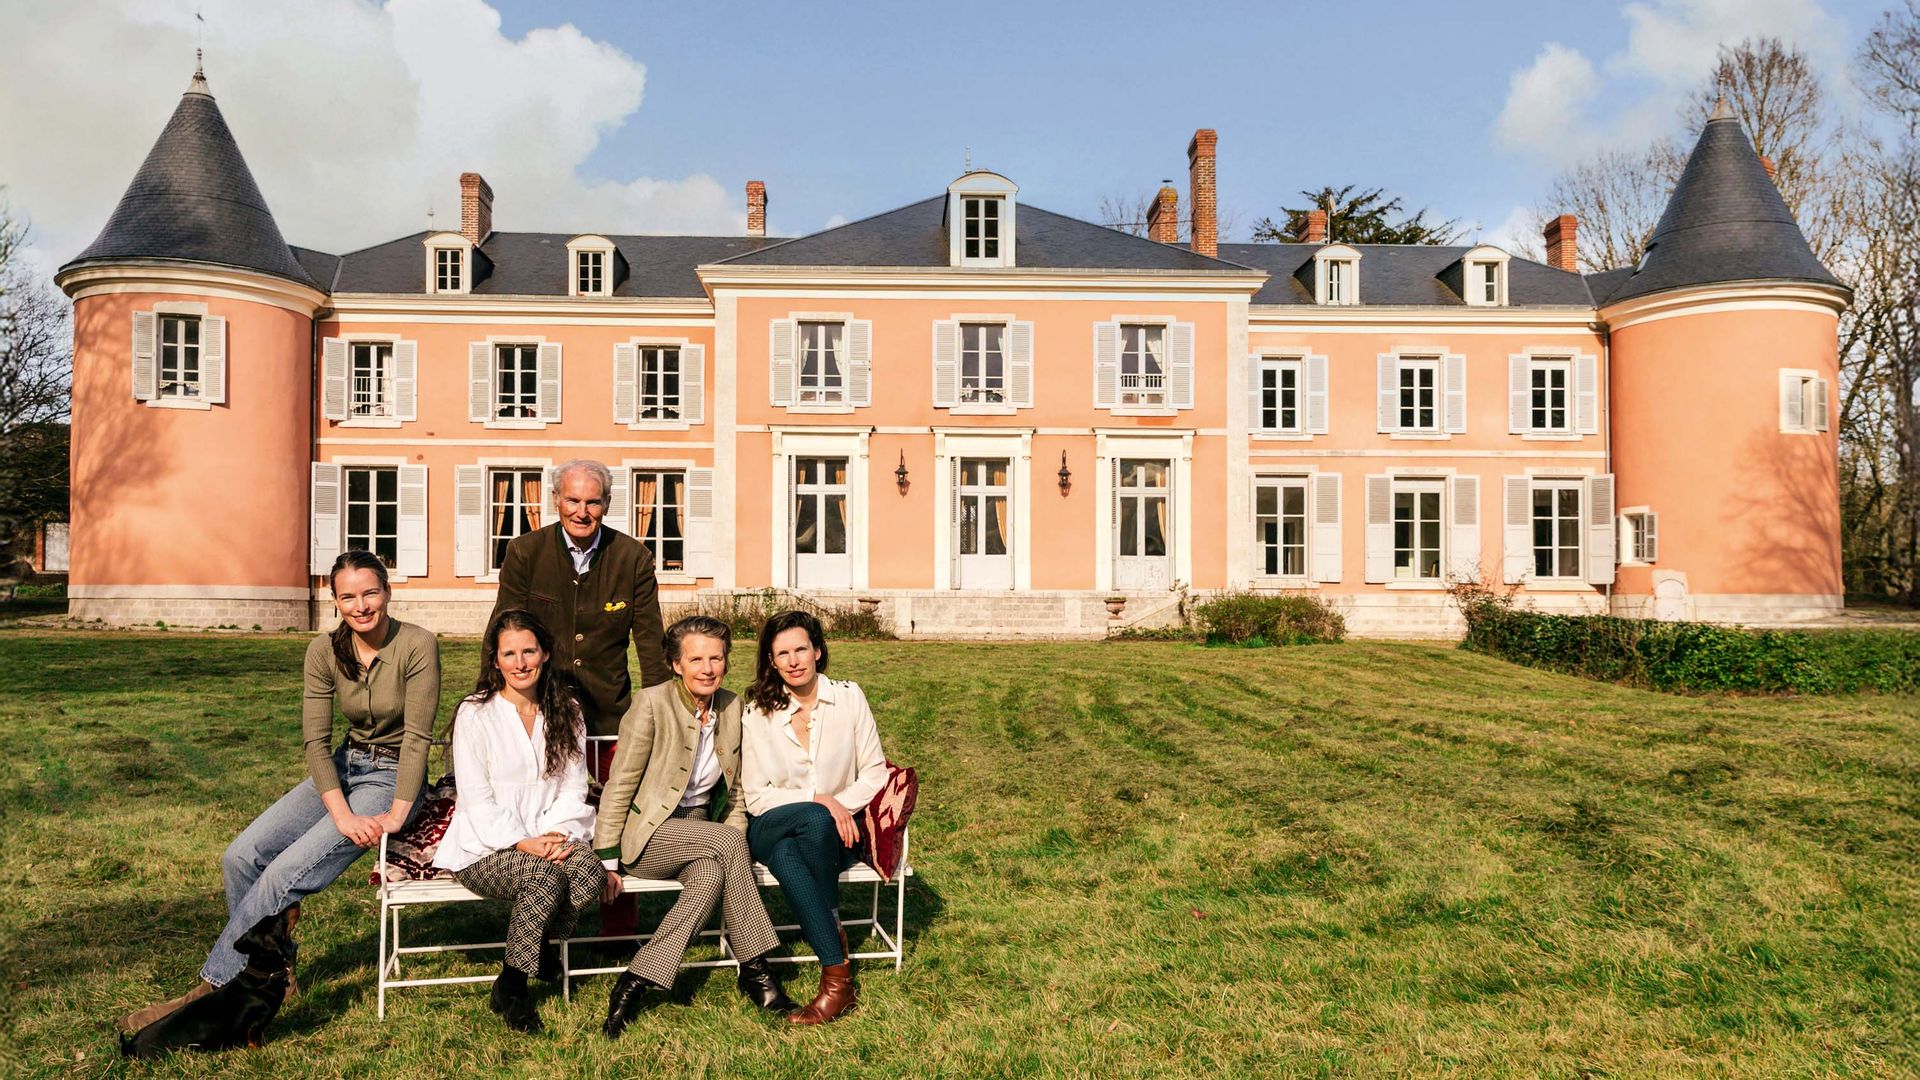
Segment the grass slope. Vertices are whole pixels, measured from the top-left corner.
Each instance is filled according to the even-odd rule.
[[[643,1016],[617,1045],[597,1035],[610,978],[583,981],[573,1005],[542,999],[548,1036],[510,1039],[475,987],[397,991],[383,1025],[373,1019],[374,910],[363,863],[304,907],[301,997],[283,1012],[267,1049],[122,1067],[109,1032],[113,1016],[187,987],[221,917],[217,854],[250,818],[301,776],[296,719],[302,638],[0,633],[0,1068],[6,1075],[311,1076],[565,1075],[1052,1077],[1448,1075],[1912,1075],[1920,1063],[1920,924],[1916,923],[1920,705],[1913,698],[1757,699],[1677,697],[1602,686],[1436,646],[1373,643],[1263,651],[1156,645],[836,645],[833,670],[868,687],[891,756],[921,773],[906,970],[867,969],[855,1017],[825,1029],[785,1031],[757,1016],[724,978],[682,977],[682,1002]],[[468,905],[412,918],[415,931],[497,935],[505,906]],[[446,706],[471,682],[475,645],[448,641]],[[803,967],[789,986],[804,1001],[814,974]]]

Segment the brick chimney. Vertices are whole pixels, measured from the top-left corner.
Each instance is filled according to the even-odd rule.
[[[749,180],[746,185],[747,227],[747,236],[764,237],[766,233],[766,220],[767,194],[764,182],[759,180]]]
[[[1218,227],[1216,193],[1216,160],[1217,132],[1212,129],[1197,129],[1188,147],[1190,167],[1190,199],[1192,207],[1191,251],[1208,257],[1216,257],[1218,248]]]
[[[1764,155],[1760,155],[1759,160],[1769,180],[1776,180],[1776,167],[1775,163],[1771,157]]]
[[[1169,180],[1164,182],[1148,211],[1147,225],[1149,239],[1165,244],[1178,244],[1178,215],[1177,192]]]
[[[1578,272],[1577,217],[1571,214],[1562,214],[1547,223],[1542,234],[1546,244],[1546,260],[1549,265],[1562,270],[1572,272]]]
[[[1327,211],[1320,209],[1313,209],[1306,212],[1304,231],[1300,243],[1322,244],[1327,241],[1328,225]]]
[[[479,173],[467,172],[460,176],[461,194],[461,232],[468,240],[478,245],[492,232],[492,213],[493,191]]]

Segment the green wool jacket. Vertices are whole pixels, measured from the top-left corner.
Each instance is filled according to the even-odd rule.
[[[554,636],[552,665],[573,676],[591,735],[613,734],[634,700],[627,659],[627,643],[630,638],[641,667],[644,687],[666,682],[673,676],[664,654],[664,632],[650,551],[635,538],[605,527],[586,574],[576,574],[559,522],[519,536],[509,544],[501,571],[494,616],[509,608],[525,608],[538,617]]]
[[[678,681],[642,689],[618,727],[618,745],[599,804],[594,841],[597,856],[627,864],[636,862],[657,828],[670,817],[687,789],[699,740],[698,719],[689,696]],[[709,794],[706,817],[745,830],[748,821],[744,801],[730,797],[739,786],[742,704],[737,695],[723,689],[714,693],[714,751],[722,775]]]

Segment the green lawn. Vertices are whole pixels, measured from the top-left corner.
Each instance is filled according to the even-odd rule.
[[[216,857],[233,834],[302,774],[296,727],[302,638],[4,632],[0,647],[0,1074],[475,1076],[1305,1076],[1911,1075],[1920,1070],[1920,702],[1910,698],[1694,699],[1596,685],[1438,646],[1376,643],[1260,651],[1151,644],[851,644],[835,646],[833,672],[866,685],[891,757],[921,771],[905,970],[865,969],[860,1011],[832,1027],[794,1032],[765,1021],[721,978],[682,980],[684,1002],[644,1015],[617,1045],[598,1036],[610,977],[584,981],[572,1006],[543,998],[544,1037],[512,1038],[486,1009],[483,986],[396,991],[384,1025],[374,1019],[375,911],[363,864],[304,906],[302,984],[265,1049],[123,1067],[110,1034],[115,1015],[186,988],[222,916]],[[497,933],[504,906],[463,905],[439,918],[447,934]],[[448,706],[473,677],[475,644],[446,642]],[[804,1001],[814,974],[803,967],[788,985]]]

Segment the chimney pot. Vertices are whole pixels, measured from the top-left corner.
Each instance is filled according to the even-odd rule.
[[[1178,244],[1178,205],[1177,191],[1170,184],[1162,186],[1148,212],[1147,226],[1149,238],[1157,242],[1168,244]]]
[[[492,213],[493,191],[481,175],[475,172],[466,172],[460,175],[461,195],[461,233],[475,245],[482,243],[492,230]]]
[[[767,192],[764,182],[759,180],[749,180],[746,185],[747,223],[747,236],[764,237],[766,233]]]
[[[1198,129],[1190,141],[1188,149],[1190,168],[1190,199],[1192,207],[1191,251],[1208,257],[1218,257],[1218,224],[1216,194],[1216,162],[1217,132],[1213,129]]]
[[[1547,264],[1561,270],[1575,273],[1578,269],[1577,219],[1574,214],[1562,214],[1546,223],[1542,235],[1546,243]]]
[[[1775,163],[1771,157],[1762,154],[1759,158],[1761,164],[1769,180],[1776,181],[1776,167]]]
[[[1322,244],[1327,241],[1328,229],[1328,213],[1322,209],[1310,209],[1306,214],[1304,231],[1300,242],[1315,244]]]

